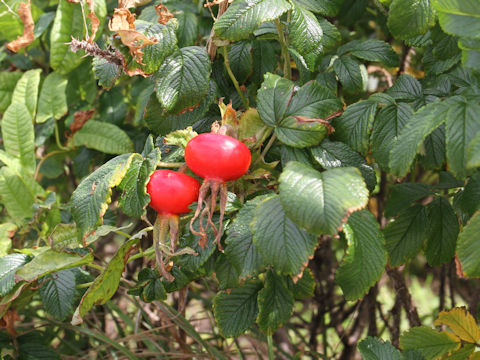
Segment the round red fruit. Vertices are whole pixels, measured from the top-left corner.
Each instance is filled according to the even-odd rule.
[[[235,180],[243,176],[250,166],[251,156],[249,149],[246,145],[234,138],[226,135],[211,133],[203,133],[189,140],[185,150],[185,159],[188,166],[194,173],[206,179],[225,181]]]
[[[151,176],[147,186],[147,191],[151,199],[149,205],[160,214],[168,214],[175,215],[190,212],[189,206],[198,199],[200,184],[195,178],[185,174],[169,170],[156,170]]]

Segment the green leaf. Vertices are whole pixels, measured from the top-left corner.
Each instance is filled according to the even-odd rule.
[[[480,112],[480,106],[477,100],[460,97],[451,98],[451,100],[446,122],[446,133],[447,159],[450,171],[458,178],[462,179],[469,175],[467,171],[467,152],[468,146],[475,136],[480,130],[480,119],[478,115]]]
[[[294,299],[293,295],[288,288],[285,278],[278,275],[272,271],[268,271],[266,277],[264,287],[258,294],[258,303],[259,313],[257,319],[257,323],[260,329],[266,334],[270,336],[278,329],[284,325],[289,319],[293,310]]]
[[[388,89],[386,93],[396,99],[401,100],[414,101],[422,97],[422,86],[419,81],[412,76],[407,74],[401,74],[395,82],[392,87]]]
[[[163,25],[158,23],[154,24],[141,21],[136,21],[135,23],[137,31],[144,34],[148,38],[155,38],[158,43],[144,47],[143,61],[145,65],[141,68],[148,74],[153,73],[159,68],[166,58],[166,57],[170,55],[175,51],[177,43],[175,32],[177,25],[176,21],[171,20],[167,24]]]
[[[310,148],[310,150],[315,160],[326,170],[341,167],[350,167],[350,166],[358,168],[362,174],[369,190],[372,192],[376,185],[376,175],[374,169],[370,166],[369,166],[364,158],[344,143],[340,142],[336,142],[326,139],[318,146]]]
[[[43,34],[54,20],[56,12],[54,11],[50,11],[45,13],[35,22],[34,33],[34,38],[37,39],[43,35]]]
[[[182,48],[166,59],[155,74],[156,95],[159,101],[168,112],[179,112],[188,107],[196,107],[204,98],[207,94],[209,89],[209,80],[211,69],[210,60],[207,53],[203,48],[194,46]]]
[[[160,159],[160,150],[154,146],[153,139],[150,135],[147,139],[142,155],[135,154],[129,167],[123,179],[119,185],[119,187],[122,191],[122,195],[119,199],[119,204],[123,212],[128,215],[139,218],[145,213],[145,209],[150,201],[150,197],[146,191],[146,186],[150,178],[151,174],[155,171],[157,164]]]
[[[77,309],[76,309],[71,322],[72,325],[77,325],[83,322],[82,317],[95,305],[102,305],[114,295],[119,285],[121,277],[130,253],[133,249],[135,245],[138,245],[140,239],[131,239],[123,244],[112,258],[104,271],[95,279],[93,283],[84,294]]]
[[[396,184],[391,187],[389,196],[386,203],[385,210],[385,216],[388,218],[393,217],[397,215],[401,212],[409,208],[414,202],[433,194],[428,185],[419,183],[404,183],[402,184]]]
[[[87,255],[82,256],[75,253],[59,252],[49,249],[35,256],[32,261],[31,261],[16,272],[15,277],[18,280],[23,280],[29,282],[34,281],[41,277],[57,271],[87,264],[93,262],[93,256],[89,251]]]
[[[253,71],[252,44],[250,41],[240,41],[233,44],[230,48],[228,52],[228,56],[230,63],[230,67],[236,78],[239,83],[241,84],[245,83]]]
[[[355,168],[339,168],[327,170],[321,173],[306,165],[291,160],[285,167],[280,177],[280,197],[286,213],[296,224],[310,232],[318,235],[325,234],[335,235],[337,230],[353,211],[363,208],[368,202],[368,191],[359,170]]]
[[[57,224],[54,229],[49,236],[49,244],[53,251],[63,251],[68,248],[72,249],[77,248],[81,245],[81,238],[80,238],[75,224]]]
[[[343,0],[294,0],[294,4],[295,3],[308,10],[317,13],[319,13],[324,16],[333,17],[337,15],[342,4]]]
[[[41,73],[41,69],[35,69],[24,72],[22,76],[17,82],[12,96],[11,103],[20,104],[25,105],[31,117],[34,118],[36,112],[38,95]]]
[[[377,103],[369,100],[362,100],[349,106],[348,106],[342,115],[334,120],[332,124],[335,129],[335,138],[349,145],[354,150],[364,155],[368,153],[369,139],[377,107]]]
[[[258,313],[257,296],[263,285],[257,281],[250,281],[237,288],[232,289],[229,293],[225,292],[221,292],[216,295],[213,300],[213,310],[220,332],[226,337],[235,337],[240,335],[250,328],[254,323]]]
[[[323,31],[319,22],[313,13],[303,7],[294,5],[291,14],[291,20],[288,29],[290,42],[297,51],[306,61],[310,71],[315,71],[315,67],[316,61],[322,50],[321,44],[322,44]]]
[[[463,190],[463,192],[459,192],[456,201],[458,207],[471,218],[474,215],[476,211],[480,209],[480,171],[471,176],[469,179]],[[464,185],[459,183],[452,187],[461,187]]]
[[[340,82],[345,89],[350,92],[354,92],[366,91],[368,79],[368,74],[366,69],[364,65],[360,63],[355,59],[350,56],[343,55],[339,57],[334,61],[333,66],[335,72]]]
[[[311,270],[307,267],[302,273],[300,278],[294,283],[290,276],[287,279],[289,288],[293,294],[295,299],[298,300],[307,299],[313,296],[316,284],[316,282]]]
[[[12,241],[11,239],[14,235],[17,230],[17,226],[14,224],[10,223],[6,222],[8,223],[4,223],[0,224],[0,257],[6,256],[8,252],[11,248],[12,246]]]
[[[176,35],[178,42],[179,47],[184,47],[193,45],[198,38],[199,30],[199,24],[198,18],[196,14],[190,11],[183,11],[179,9],[175,11],[175,16],[178,21],[178,26],[176,30]]]
[[[387,25],[393,36],[398,39],[405,39],[419,35],[425,34],[429,29],[435,25],[436,17],[430,0],[393,0],[390,6]]]
[[[217,258],[215,265],[215,273],[219,283],[219,287],[221,290],[230,289],[237,287],[239,283],[239,274],[236,268],[230,261],[228,257],[224,254],[220,254]]]
[[[390,342],[385,342],[377,338],[371,337],[367,337],[358,344],[358,350],[359,350],[363,360],[404,360],[399,350],[394,347]]]
[[[167,294],[157,270],[153,271],[149,268],[145,268],[140,272],[138,277],[140,282],[142,273],[144,270],[148,270],[147,276],[141,280],[146,282],[143,287],[142,293],[142,297],[143,301],[147,302],[158,301],[162,301],[167,298]]]
[[[480,23],[479,19],[480,15],[480,4],[476,1],[444,0],[435,0],[433,4],[437,11],[440,24],[442,28],[446,33],[462,37],[480,39]]]
[[[285,0],[238,0],[233,3],[221,17],[214,24],[213,29],[219,37],[233,41],[235,41],[247,38],[261,23],[276,19],[292,7],[289,2]]]
[[[457,246],[457,255],[462,267],[462,271],[466,276],[473,277],[480,277],[480,256],[479,252],[480,246],[480,212],[477,212],[470,220],[467,225],[463,228],[458,237]]]
[[[56,13],[50,35],[50,65],[55,71],[61,74],[67,74],[78,66],[83,60],[83,51],[79,52],[73,52],[68,44],[72,37],[79,39],[85,38],[82,11],[80,4],[66,1],[60,1]],[[95,0],[94,5],[95,15],[100,21],[99,31],[97,33],[97,38],[100,34],[107,13],[107,9],[105,0]]]
[[[30,115],[26,106],[20,103],[12,103],[8,108],[3,117],[1,129],[2,131],[3,144],[7,153],[13,157],[19,159],[21,165],[28,175],[33,175],[36,165],[34,149],[34,130],[31,116]]]
[[[455,254],[456,243],[459,230],[459,226],[457,217],[452,207],[447,199],[443,197],[436,197],[427,207],[427,212],[428,224],[426,236],[427,242],[426,241],[425,253],[429,265],[434,266],[440,265],[441,263],[448,262],[452,259]]]
[[[76,288],[75,273],[72,269],[66,269],[54,273],[49,276],[42,285],[39,290],[43,305],[46,311],[56,319],[62,321],[69,315],[72,309],[75,297]]]
[[[363,297],[368,291],[380,278],[387,263],[387,253],[385,249],[385,240],[381,231],[378,223],[373,214],[366,210],[362,210],[353,213],[343,228],[349,246],[345,256],[336,273],[336,280],[342,289],[344,295],[347,300],[357,300]]]
[[[376,116],[374,122],[371,136],[372,152],[376,162],[384,169],[388,171],[389,167],[390,151],[392,146],[396,141],[401,131],[409,120],[413,113],[413,111],[411,107],[405,103],[399,103],[397,104],[389,105],[381,109]]]
[[[37,123],[42,123],[49,119],[49,118],[60,119],[68,110],[66,94],[67,78],[56,72],[52,72],[44,80],[40,94],[38,104],[38,111],[35,119]]]
[[[425,153],[419,157],[420,162],[425,169],[434,170],[440,170],[445,162],[446,155],[445,132],[445,126],[443,123],[439,128],[435,129],[425,140],[423,145],[423,149]]]
[[[115,157],[96,170],[82,181],[72,195],[71,201],[72,205],[71,212],[82,234],[86,234],[93,230],[99,221],[104,215],[111,200],[111,189],[121,183],[134,157],[134,154],[126,154]]]
[[[460,340],[454,335],[450,333],[437,331],[428,327],[422,326],[418,327],[414,327],[401,335],[400,340],[400,347],[405,350],[412,349],[418,350],[427,360],[433,360],[438,358],[444,354],[456,349],[460,346]]]
[[[225,254],[236,269],[241,279],[257,274],[263,265],[263,259],[261,254],[258,250],[256,245],[253,241],[253,235],[250,229],[250,224],[254,218],[256,206],[269,196],[264,194],[246,202],[230,225],[227,230],[227,237],[225,241],[226,245],[225,250]]]
[[[435,102],[427,105],[418,110],[410,119],[400,133],[390,152],[390,166],[392,173],[398,176],[404,176],[410,169],[410,167],[425,138],[444,122],[448,112],[448,106],[442,102]]]
[[[401,213],[396,219],[388,224],[383,230],[386,241],[386,248],[389,254],[391,266],[399,266],[409,259],[416,255],[423,245],[425,239],[427,227],[427,220],[425,208],[420,205],[415,205]]]
[[[23,222],[23,219],[30,218],[33,216],[33,206],[35,202],[35,195],[24,179],[20,177],[7,167],[2,167],[0,170],[0,195],[2,202],[11,218],[19,225]]]
[[[321,119],[325,118],[341,108],[341,103],[330,90],[322,86],[316,81],[308,82],[295,92],[293,83],[288,80],[272,74],[266,74],[261,88],[258,92],[258,111],[263,122],[267,125],[275,128],[275,133],[281,142],[287,145],[300,148],[315,145],[324,139],[327,134],[327,128]]]
[[[8,294],[15,286],[15,281],[14,276],[15,272],[27,263],[30,259],[29,255],[21,254],[11,254],[0,258],[0,296],[4,296]]]
[[[380,40],[375,40],[354,40],[340,47],[337,52],[339,56],[349,53],[355,57],[369,61],[378,62],[382,63],[389,67],[396,67],[399,63],[399,58],[397,53],[392,48],[390,44]]]
[[[20,345],[19,350],[20,356],[19,354],[19,359],[32,360],[61,360],[61,357],[59,355],[51,346],[40,343],[34,342],[27,342]]]
[[[335,48],[340,43],[342,38],[340,33],[336,26],[329,22],[328,20],[321,18],[319,22],[323,32],[322,42],[321,44],[325,52]]]
[[[466,150],[467,152],[467,162],[466,166],[468,170],[473,168],[480,167],[480,132],[477,132],[473,138],[468,145]]]
[[[286,215],[281,203],[278,194],[265,199],[257,206],[254,219],[251,224],[251,229],[254,234],[254,241],[265,263],[273,266],[275,271],[281,274],[291,275],[295,275],[300,273],[307,262],[309,257],[313,255],[314,249],[317,245],[317,238],[301,229]]]
[[[99,85],[106,89],[109,89],[114,86],[116,81],[122,73],[122,69],[118,66],[102,58],[95,57],[92,63],[94,75],[97,80]]]
[[[80,130],[75,133],[73,140],[75,146],[84,146],[109,154],[121,154],[131,152],[134,150],[133,144],[128,135],[116,125],[101,121],[93,120],[88,120]]]
[[[2,71],[0,74],[0,113],[3,113],[8,107],[10,105],[13,93],[18,80],[22,77],[22,73],[17,71],[13,72],[8,72]]]

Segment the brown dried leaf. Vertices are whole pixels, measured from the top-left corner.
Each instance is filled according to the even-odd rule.
[[[158,22],[161,24],[165,25],[167,22],[175,16],[171,13],[169,11],[164,5],[160,4],[154,7],[156,12],[159,17]]]
[[[90,12],[87,16],[91,21],[92,30],[92,34],[88,40],[89,43],[92,43],[94,40],[97,32],[100,25],[100,21],[96,16],[94,10],[94,0],[86,0],[89,7]]]
[[[150,2],[152,0],[119,0],[118,5],[119,8],[129,8],[141,6],[146,4]]]
[[[84,125],[93,115],[95,111],[95,109],[90,109],[88,110],[78,111],[74,113],[74,119],[70,126],[71,136],[81,129]]]
[[[18,13],[20,18],[24,25],[24,31],[22,36],[17,37],[17,39],[7,44],[8,49],[14,52],[18,52],[20,49],[29,45],[34,41],[34,23],[33,18],[31,12],[30,4],[30,0],[26,3],[20,3],[20,8],[19,6]]]
[[[0,328],[5,328],[10,335],[15,337],[17,334],[14,324],[19,318],[18,314],[15,310],[9,309],[0,320]]]

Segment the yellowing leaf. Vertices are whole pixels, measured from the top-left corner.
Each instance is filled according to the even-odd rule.
[[[473,316],[467,311],[465,307],[455,308],[449,311],[443,311],[439,314],[437,320],[433,323],[436,325],[445,325],[449,327],[455,334],[463,340],[470,343],[475,343],[480,340],[480,330]]]

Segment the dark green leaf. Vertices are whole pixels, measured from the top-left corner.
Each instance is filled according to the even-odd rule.
[[[414,101],[421,97],[422,97],[422,86],[419,81],[412,76],[407,74],[401,74],[395,82],[392,87],[387,90],[387,94],[388,94],[394,98],[400,100]]]
[[[427,169],[432,169],[436,170],[442,168],[442,166],[445,162],[446,155],[445,132],[445,127],[443,123],[439,128],[435,129],[424,141],[424,148],[425,154],[422,154],[419,159],[423,167]]]
[[[15,286],[15,281],[14,276],[15,272],[27,263],[30,259],[30,257],[24,254],[11,254],[0,258],[0,295],[3,296],[7,295]]]
[[[342,0],[294,0],[295,3],[308,10],[317,13],[319,13],[325,16],[333,17],[337,15],[342,4]]]
[[[239,281],[239,274],[235,266],[232,264],[227,256],[223,254],[220,254],[217,259],[215,265],[215,273],[217,278],[219,282],[219,288],[222,290],[234,288],[238,286]]]
[[[368,75],[365,66],[350,56],[343,55],[338,58],[334,61],[333,66],[335,72],[340,82],[344,88],[348,91],[352,92],[356,92],[365,91],[367,87]]]
[[[476,134],[470,142],[467,147],[467,169],[470,169],[480,167],[480,132],[477,132]]]
[[[479,208],[480,210],[480,173],[478,172],[471,177],[469,179],[463,191],[459,193],[457,200],[457,204],[462,211],[466,213],[471,218]],[[463,186],[463,184],[455,184],[459,187]]]
[[[409,208],[414,202],[432,194],[432,192],[426,184],[412,183],[404,183],[402,184],[397,184],[391,187],[389,197],[386,203],[385,210],[385,216],[388,218],[393,217],[397,215],[401,212]]]
[[[35,342],[25,342],[20,345],[19,350],[19,355],[18,360],[60,360],[61,358],[57,352],[50,346],[45,345],[41,343]]]
[[[400,347],[406,350],[412,349],[417,350],[424,356],[426,360],[433,360],[457,348],[460,344],[460,340],[453,335],[449,336],[448,332],[439,332],[431,328],[424,326],[419,327],[414,327],[409,330],[400,337]]]
[[[399,62],[399,57],[392,48],[390,44],[380,40],[354,40],[340,47],[337,52],[339,56],[349,53],[355,57],[369,61],[380,62],[390,67],[397,67]]]
[[[257,206],[254,219],[251,225],[251,229],[254,233],[254,241],[263,258],[265,264],[272,265],[275,271],[282,274],[286,274],[295,275],[301,272],[303,266],[313,254],[314,249],[317,244],[317,238],[301,229],[286,215],[280,200],[280,196],[275,195],[264,200]]]
[[[240,41],[233,44],[232,45],[228,52],[228,56],[230,63],[230,67],[236,78],[238,82],[242,84],[246,82],[249,76],[252,74],[253,70],[252,45],[251,41]]]
[[[380,278],[387,263],[387,253],[385,249],[385,240],[381,231],[378,223],[373,214],[366,210],[362,210],[353,213],[343,228],[346,237],[349,245],[345,256],[336,273],[336,280],[342,289],[344,295],[347,300],[356,300],[362,298],[368,291]]]
[[[363,360],[404,360],[399,350],[394,347],[390,342],[385,342],[377,338],[371,337],[367,337],[358,344],[358,348]]]
[[[271,335],[278,329],[284,325],[289,319],[293,310],[294,298],[288,287],[284,277],[279,276],[270,270],[267,274],[264,287],[258,294],[258,303],[259,313],[257,319],[257,323],[260,329],[267,335]]]
[[[339,168],[327,170],[321,173],[308,166],[291,160],[285,167],[280,179],[280,197],[286,213],[296,224],[312,233],[319,234],[336,234],[339,226],[348,219],[348,215],[354,211],[364,207],[368,200],[368,191],[359,170],[355,168]]]
[[[214,297],[213,302],[213,309],[216,321],[221,332],[225,337],[235,337],[240,335],[251,327],[254,323],[258,313],[257,297],[258,293],[262,287],[261,283],[257,281],[250,281],[237,288],[232,289],[229,293],[221,292]]]
[[[287,279],[288,285],[296,300],[308,299],[314,295],[315,285],[316,287],[316,282],[311,270],[307,266],[301,275],[300,279],[296,279],[295,283],[289,276]]]
[[[97,80],[99,85],[106,89],[110,89],[114,86],[116,81],[122,73],[122,69],[117,65],[110,62],[102,58],[95,57],[93,60],[93,69],[94,75]]]
[[[48,313],[58,320],[64,320],[70,313],[72,309],[74,301],[76,289],[75,273],[74,273],[73,269],[65,269],[49,275],[44,281],[45,281],[40,288],[39,291],[42,302],[45,309]]]
[[[383,230],[386,241],[386,247],[390,257],[390,266],[399,266],[409,259],[416,255],[423,245],[425,239],[427,227],[427,220],[425,208],[420,205],[415,205],[401,213],[396,219],[388,224]]]
[[[429,29],[435,25],[436,17],[430,0],[393,0],[389,8],[388,27],[394,37],[398,39],[405,39],[426,33]]]
[[[455,254],[456,242],[459,231],[459,227],[458,220],[454,211],[448,200],[444,197],[436,197],[427,207],[427,212],[428,224],[426,236],[427,241],[426,243],[425,252],[429,265],[434,266],[440,265],[441,263],[448,262],[452,259]]]

